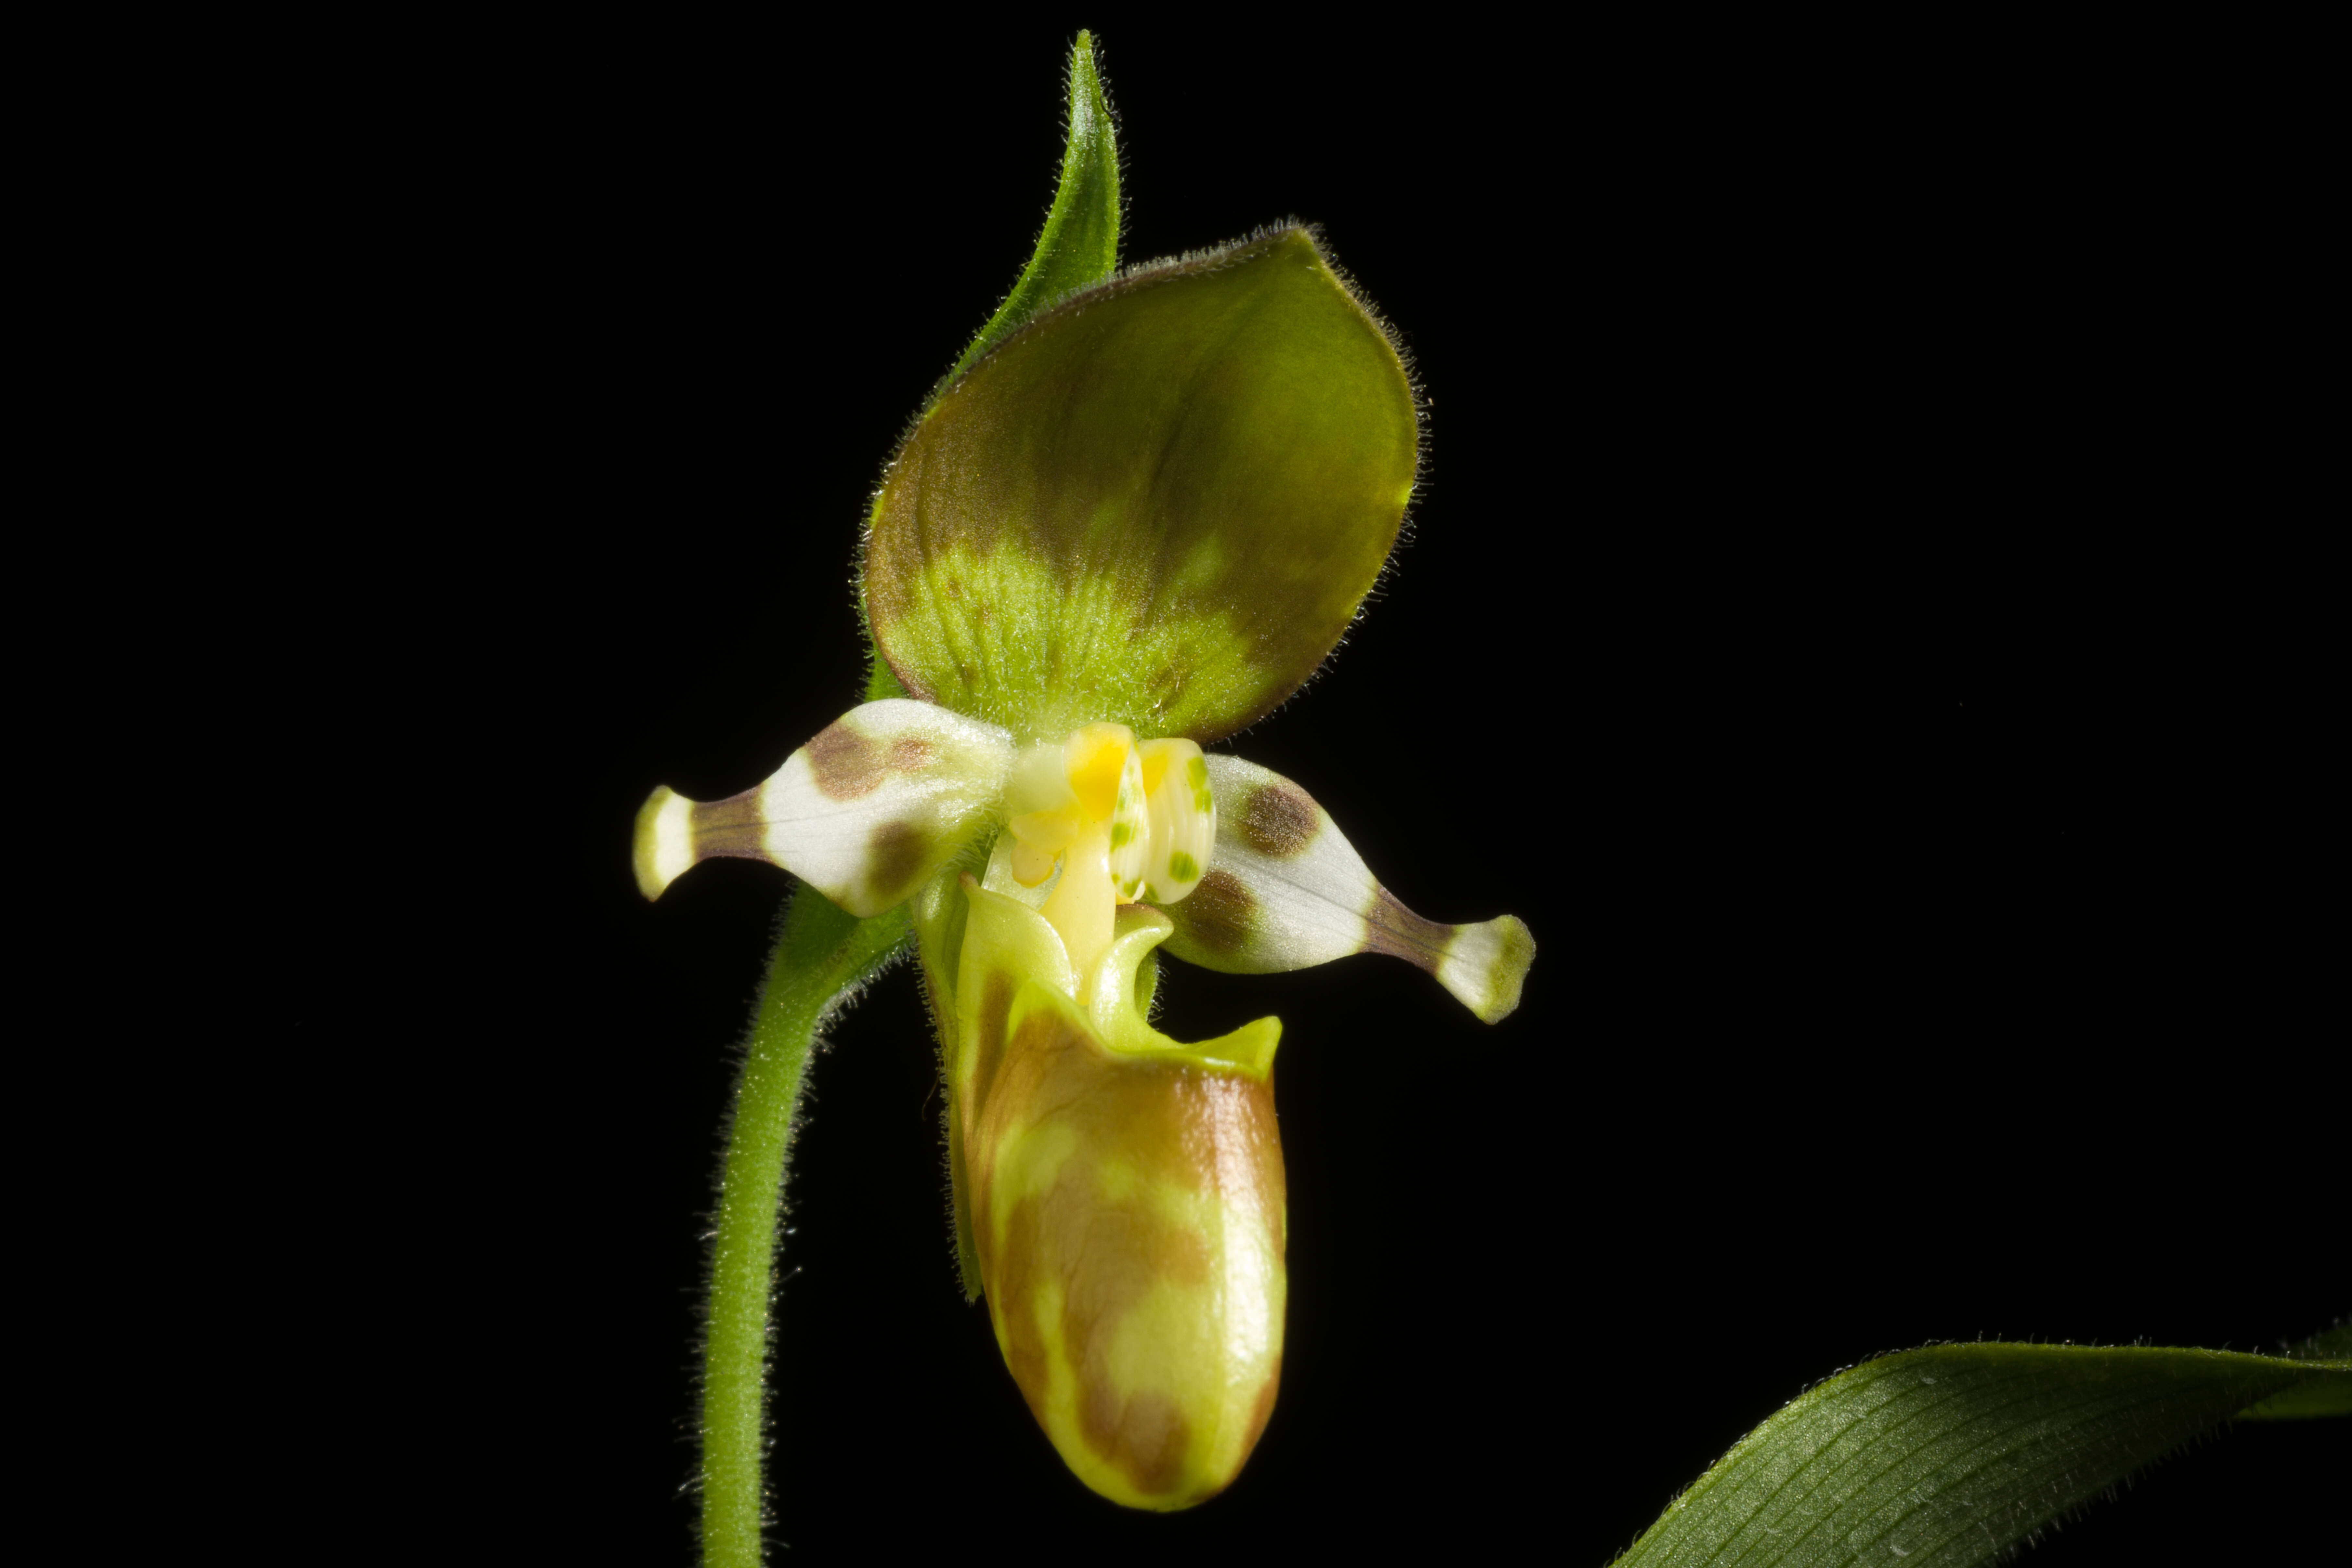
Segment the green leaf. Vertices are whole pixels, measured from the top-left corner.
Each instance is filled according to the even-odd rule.
[[[873,510],[861,579],[877,645],[908,692],[1034,738],[1055,737],[1094,719],[1207,742],[1255,721],[1297,689],[1332,649],[1382,568],[1413,489],[1419,430],[1410,380],[1384,330],[1341,281],[1307,230],[1287,227],[1213,253],[1144,268],[1063,302],[981,359],[913,429],[887,473]]]
[[[2352,1379],[2315,1378],[2242,1411],[2240,1419],[2255,1420],[2294,1419],[2352,1414]],[[2290,1360],[2352,1363],[2352,1319],[2285,1352]]]
[[[1029,261],[1004,301],[971,343],[932,395],[932,401],[999,342],[1059,299],[1108,279],[1117,269],[1120,221],[1119,177],[1114,123],[1094,56],[1090,32],[1081,30],[1074,45],[1067,71],[1068,115],[1064,161],[1056,193]]]
[[[2259,1403],[2320,1388],[2340,1402],[2352,1389],[2352,1360],[2315,1361],[2202,1350],[1984,1343],[1929,1347],[1869,1362],[1808,1392],[1754,1430],[1682,1496],[1618,1562],[1617,1568],[1742,1564],[1744,1568],[1820,1568],[1861,1563],[1945,1568],[1990,1562],[2050,1521],[2094,1501],[2131,1471],[2219,1427]]]

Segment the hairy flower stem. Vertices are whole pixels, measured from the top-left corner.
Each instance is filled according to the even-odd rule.
[[[909,939],[903,910],[859,921],[824,898],[797,889],[782,925],[749,1037],[722,1169],[711,1262],[702,1395],[702,1534],[706,1568],[758,1568],[761,1561],[763,1407],[775,1249],[784,1176],[806,1072],[819,1030]]]

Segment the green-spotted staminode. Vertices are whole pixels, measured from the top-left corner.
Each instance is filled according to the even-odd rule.
[[[1045,1432],[1079,1479],[1117,1502],[1160,1510],[1198,1504],[1238,1474],[1274,1407],[1284,1337],[1286,1201],[1270,1075],[1280,1024],[1267,1017],[1210,1043],[1179,1044],[1148,1022],[1160,951],[1222,972],[1273,973],[1370,952],[1411,960],[1490,1023],[1515,1008],[1534,944],[1515,917],[1455,927],[1421,919],[1390,895],[1304,788],[1265,769],[1202,749],[1267,715],[1328,656],[1385,564],[1412,493],[1421,448],[1414,393],[1394,343],[1304,227],[1280,226],[1219,249],[1116,272],[1118,189],[1110,121],[1083,33],[1071,58],[1069,151],[1047,228],[1016,289],[909,430],[877,488],[857,572],[876,657],[867,698],[744,795],[707,805],[656,789],[638,817],[635,866],[648,898],[705,858],[747,856],[786,868],[828,900],[797,900],[755,1026],[722,1185],[705,1373],[705,1543],[712,1563],[758,1559],[761,1362],[780,1173],[812,1033],[835,1001],[911,942],[943,1057],[955,1233],[968,1295],[984,1294],[1004,1360]]]

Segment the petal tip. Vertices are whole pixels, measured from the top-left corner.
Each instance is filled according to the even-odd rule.
[[[655,900],[697,859],[691,817],[694,803],[665,785],[654,789],[636,816],[633,850],[633,867],[640,893],[649,901]]]
[[[1489,921],[1458,928],[1435,973],[1439,983],[1484,1022],[1497,1024],[1518,1007],[1525,978],[1537,949],[1527,925],[1516,916],[1507,914]]]

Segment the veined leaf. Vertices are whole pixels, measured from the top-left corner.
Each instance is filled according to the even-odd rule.
[[[2352,1378],[2312,1378],[2242,1411],[2238,1418],[2249,1420],[2297,1419],[2328,1415],[2352,1415]],[[2352,1320],[2287,1350],[2288,1358],[2299,1361],[2352,1363]]]
[[[2093,1501],[2128,1473],[2242,1415],[2326,1415],[2352,1408],[2352,1367],[2337,1331],[2309,1346],[2326,1360],[2182,1349],[1980,1343],[1928,1347],[1869,1362],[1808,1392],[1755,1429],[1674,1503],[1618,1562],[1616,1567],[1821,1568],[1860,1563],[1944,1568],[1990,1562],[2049,1521]]]
[[[1003,304],[969,345],[932,395],[932,402],[976,361],[1022,325],[1064,296],[1108,279],[1117,270],[1120,219],[1118,167],[1113,121],[1094,58],[1091,33],[1081,30],[1074,43],[1068,70],[1067,131],[1064,161],[1056,193],[1029,261]]]

